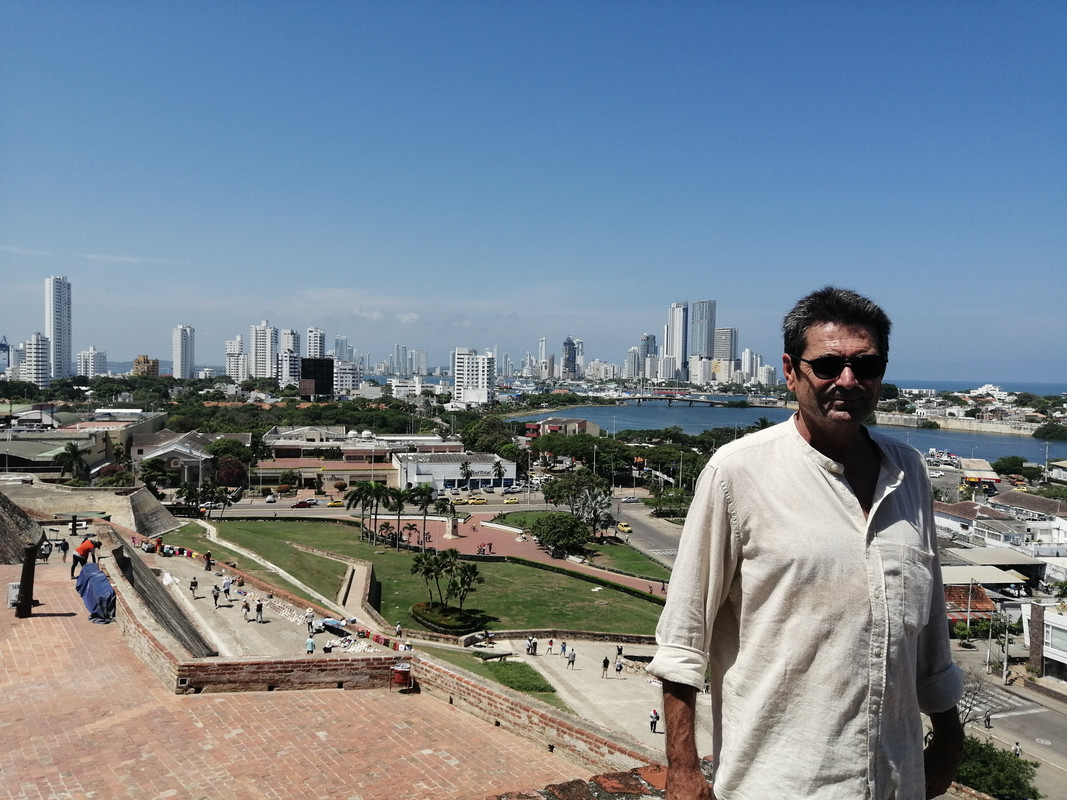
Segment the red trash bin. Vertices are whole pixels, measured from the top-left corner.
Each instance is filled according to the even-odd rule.
[[[408,687],[411,685],[411,664],[407,662],[401,662],[392,665],[392,683],[398,685]]]

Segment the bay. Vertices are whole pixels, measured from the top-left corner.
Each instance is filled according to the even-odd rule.
[[[719,427],[734,427],[740,430],[764,417],[774,424],[788,419],[793,412],[783,408],[723,408],[654,401],[638,405],[634,403],[616,406],[581,406],[565,410],[513,418],[520,421],[531,421],[554,417],[581,418],[596,423],[606,435],[625,430],[657,430],[677,426],[689,435],[696,435],[706,430]],[[876,428],[880,433],[904,441],[925,454],[930,448],[947,451],[961,457],[980,458],[993,462],[1002,457],[1020,456],[1030,462],[1044,464],[1046,456],[1046,443],[1033,437],[895,427],[882,425]],[[1048,442],[1048,458],[1053,461],[1067,460],[1067,441]]]

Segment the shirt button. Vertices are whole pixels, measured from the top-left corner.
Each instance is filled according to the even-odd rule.
[[[832,473],[839,474],[843,472],[843,468],[841,464],[833,463],[829,468]]]

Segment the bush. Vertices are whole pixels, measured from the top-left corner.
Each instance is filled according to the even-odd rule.
[[[522,692],[555,692],[554,686],[547,681],[530,665],[520,662],[495,662],[486,665],[496,681],[512,689]]]
[[[292,490],[291,486],[287,484],[280,484],[277,488],[277,492],[282,495],[287,494]]]

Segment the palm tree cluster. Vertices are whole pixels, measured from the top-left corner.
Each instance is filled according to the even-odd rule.
[[[400,548],[401,532],[407,532],[409,544],[413,534],[420,533],[417,525],[410,523],[401,528],[401,515],[408,504],[417,507],[423,518],[421,536],[417,537],[421,547],[425,550],[427,514],[434,501],[434,489],[428,483],[410,488],[394,488],[378,482],[364,481],[353,484],[345,495],[345,502],[348,509],[359,506],[360,512],[361,536],[368,531],[366,519],[369,514],[371,521],[368,538],[377,541],[395,540],[396,549]],[[383,508],[396,514],[396,526],[387,521],[378,524],[379,510]]]
[[[466,561],[461,561],[459,552],[454,547],[441,552],[425,552],[417,554],[412,561],[411,573],[423,577],[428,589],[430,606],[434,605],[434,594],[431,580],[436,588],[440,606],[446,608],[450,599],[457,598],[459,611],[463,609],[463,605],[468,595],[475,591],[475,585],[484,582],[484,578],[480,575],[476,564]],[[447,582],[443,590],[441,584],[442,578],[447,578]]]

